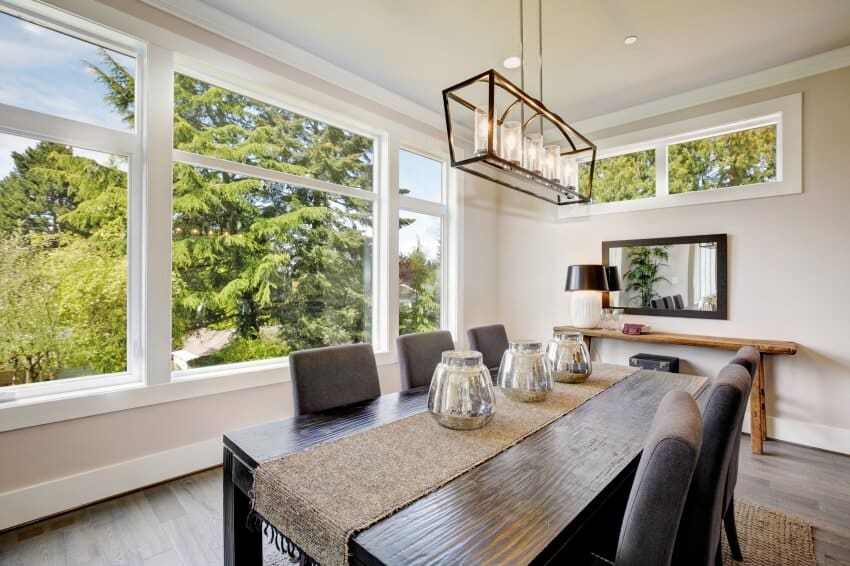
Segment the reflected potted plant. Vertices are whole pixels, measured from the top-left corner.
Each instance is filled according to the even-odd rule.
[[[626,290],[632,292],[636,292],[637,296],[632,298],[631,301],[640,300],[641,308],[650,308],[650,302],[654,295],[654,286],[658,283],[664,281],[669,283],[668,279],[659,275],[661,267],[666,266],[669,255],[668,246],[641,246],[628,248],[629,269],[623,274],[628,283]]]

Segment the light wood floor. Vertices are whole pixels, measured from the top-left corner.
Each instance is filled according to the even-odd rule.
[[[3,566],[34,565],[159,565],[168,566],[191,565],[218,565],[222,563],[221,469],[214,469],[144,490],[0,535],[0,562]],[[850,566],[850,457],[815,450],[772,441],[765,443],[765,456],[752,456],[747,436],[741,443],[740,475],[736,496],[740,499],[758,503],[806,519],[814,526],[816,555],[820,566]]]

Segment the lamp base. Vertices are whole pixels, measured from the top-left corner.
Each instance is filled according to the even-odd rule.
[[[578,328],[596,328],[600,322],[602,305],[602,297],[600,292],[596,291],[573,291],[571,294],[571,313],[572,325]]]

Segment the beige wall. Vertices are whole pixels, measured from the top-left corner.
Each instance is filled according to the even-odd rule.
[[[850,331],[850,306],[844,290],[850,281],[850,159],[850,68],[843,69],[594,134],[599,139],[803,91],[803,194],[741,201],[608,215],[557,222],[544,222],[550,213],[527,199],[503,196],[499,246],[501,307],[511,334],[546,337],[554,324],[569,322],[569,297],[562,291],[568,264],[599,262],[603,240],[716,233],[729,234],[729,321],[714,321],[652,317],[639,317],[658,329],[706,334],[795,340],[801,345],[797,356],[768,360],[768,424],[769,436],[850,453]],[[729,353],[690,348],[636,345],[608,340],[593,352],[597,359],[625,363],[630,354],[643,351],[680,355],[689,371],[712,375],[729,359]]]

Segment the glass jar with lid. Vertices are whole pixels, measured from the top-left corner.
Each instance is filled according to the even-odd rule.
[[[557,332],[552,340],[547,345],[546,356],[551,367],[554,381],[565,383],[580,383],[586,381],[592,372],[592,365],[589,352],[584,342],[582,333],[577,331]]]
[[[545,357],[542,342],[529,340],[512,341],[508,350],[504,353],[499,370],[497,382],[507,397],[515,401],[526,402],[535,402],[544,400],[549,394],[553,386],[552,376],[548,362]]]
[[[428,409],[439,424],[448,428],[466,430],[481,428],[490,422],[495,411],[495,395],[489,370],[483,365],[482,354],[476,351],[447,351],[442,353],[441,361],[435,369],[431,382],[428,399]]]

